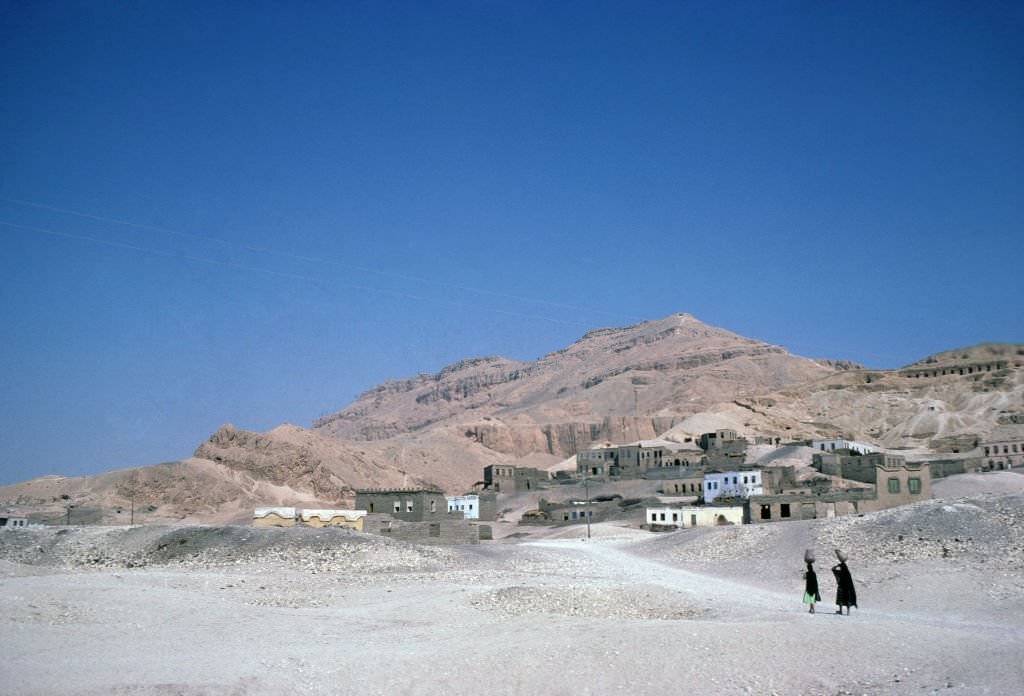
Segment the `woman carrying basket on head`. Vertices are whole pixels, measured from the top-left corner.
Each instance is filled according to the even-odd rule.
[[[815,603],[821,600],[816,573],[813,568],[814,556],[812,550],[806,550],[805,557],[806,569],[804,573],[805,587],[803,597],[803,603],[809,605],[809,613],[815,614]]]

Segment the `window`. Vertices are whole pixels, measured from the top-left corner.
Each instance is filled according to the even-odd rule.
[[[395,501],[394,504],[394,512],[398,514],[401,510],[401,508],[400,501]]]
[[[414,504],[412,500],[407,500],[406,503],[406,512],[410,513],[413,512],[414,508]]]
[[[898,494],[900,491],[900,482],[898,478],[888,478],[888,492],[891,494]]]
[[[678,522],[679,520],[679,514],[674,512],[672,515],[672,521],[674,522]]]
[[[780,517],[786,518],[791,517],[790,504],[786,503],[780,503]]]
[[[471,512],[473,509],[473,505],[471,502],[468,506],[468,508]]]
[[[920,478],[913,477],[908,479],[908,489],[910,494],[920,494],[921,490],[921,482]]]
[[[666,517],[666,514],[664,513],[660,513],[660,519],[661,521],[665,521]]]

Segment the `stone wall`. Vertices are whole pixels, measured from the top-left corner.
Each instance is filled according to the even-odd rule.
[[[364,524],[364,532],[384,536],[412,543],[432,545],[446,545],[477,544],[481,538],[490,538],[490,525],[480,525],[476,520],[466,520],[452,517],[434,521],[413,522],[395,519],[386,514],[367,514]]]

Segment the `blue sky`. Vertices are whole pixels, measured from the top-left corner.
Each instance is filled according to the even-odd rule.
[[[510,2],[228,3],[0,2],[0,337],[0,484],[50,473],[77,475],[182,458],[224,422],[262,431],[285,421],[306,425],[381,381],[434,370],[463,357],[494,354],[529,360],[569,344],[590,328],[625,325],[678,312],[814,357],[849,359],[880,368],[897,367],[935,352],[986,341],[1024,341],[1020,260],[1024,251],[1024,7],[1019,3],[694,3]]]

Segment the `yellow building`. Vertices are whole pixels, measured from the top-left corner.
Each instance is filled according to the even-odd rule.
[[[252,525],[257,526],[268,526],[285,527],[294,526],[298,520],[295,507],[271,507],[269,508],[257,508],[254,512]]]
[[[353,528],[358,531],[364,531],[364,519],[367,514],[366,510],[348,510],[322,509],[320,510],[301,510],[301,520],[302,524],[314,527],[336,526]]]

